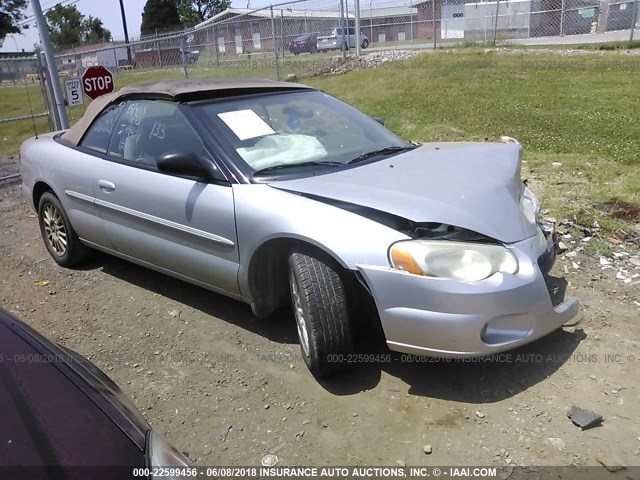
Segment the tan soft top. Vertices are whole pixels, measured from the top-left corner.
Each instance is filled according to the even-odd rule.
[[[158,98],[165,98],[169,100],[181,101],[202,98],[209,92],[214,93],[210,97],[215,97],[215,92],[242,90],[281,90],[310,89],[311,87],[299,84],[261,79],[244,78],[214,79],[203,78],[190,80],[186,79],[139,83],[124,87],[117,91],[100,97],[91,102],[82,118],[63,134],[61,138],[74,145],[78,144],[93,121],[106,107],[126,97]]]

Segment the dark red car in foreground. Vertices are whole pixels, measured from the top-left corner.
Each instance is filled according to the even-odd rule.
[[[193,470],[182,455],[151,429],[149,425],[121,390],[98,368],[79,354],[53,343],[7,312],[0,308],[0,472],[0,478],[39,480],[44,479],[105,479],[152,478],[154,467],[173,467],[174,476],[166,475],[167,470],[162,470],[163,478],[195,478],[186,471]]]

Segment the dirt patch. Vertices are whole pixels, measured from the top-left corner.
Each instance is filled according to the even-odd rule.
[[[0,156],[0,178],[5,176],[14,174],[19,173],[19,166],[18,159],[17,155],[12,155],[8,156]]]
[[[609,201],[602,204],[600,207],[612,217],[631,222],[640,222],[640,205],[633,204],[616,198],[614,198]]]
[[[542,340],[493,360],[461,362],[431,360],[411,361],[396,353],[368,363],[356,363],[343,375],[318,383],[301,362],[292,315],[286,310],[263,322],[254,318],[249,307],[216,294],[108,256],[96,254],[86,265],[74,270],[60,268],[52,261],[41,241],[34,213],[21,201],[19,186],[3,187],[0,246],[0,304],[54,340],[90,358],[125,390],[152,425],[199,465],[258,465],[265,455],[276,450],[280,465],[449,465],[593,465],[607,475],[597,458],[615,455],[631,466],[640,463],[640,412],[636,406],[640,395],[640,332],[640,290],[634,283],[622,284],[611,270],[602,270],[597,259],[580,252],[559,258],[553,274],[567,278],[566,295],[578,295],[582,302],[582,325],[554,332]],[[601,427],[581,432],[565,415],[572,405],[600,413],[605,418]],[[370,331],[358,339],[360,353],[389,354],[379,334]],[[424,444],[431,445],[433,454],[425,455]]]

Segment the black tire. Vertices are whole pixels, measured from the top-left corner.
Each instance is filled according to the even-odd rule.
[[[366,39],[364,39],[362,43],[361,47],[364,49],[368,48],[369,44],[369,41]]]
[[[38,207],[38,215],[41,234],[46,247],[52,257],[60,266],[67,267],[71,267],[80,263],[90,255],[92,249],[82,244],[71,224],[66,213],[59,200],[52,192],[45,192],[40,199]]]
[[[289,277],[292,301],[303,358],[309,369],[315,376],[322,377],[327,376],[341,369],[346,363],[347,355],[353,351],[352,325],[349,317],[346,290],[336,268],[322,260],[302,253],[293,253],[289,259]]]

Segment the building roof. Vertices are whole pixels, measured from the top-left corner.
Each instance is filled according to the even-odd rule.
[[[96,51],[120,46],[125,44],[125,42],[122,41],[118,42],[105,42],[83,45],[79,45],[71,48],[62,53],[62,55],[68,54],[79,53],[83,53]]]
[[[239,8],[229,8],[196,25],[193,30],[197,30],[211,25],[227,21],[239,16],[245,16],[249,18],[271,18],[271,13],[270,9],[262,9],[258,10]],[[282,11],[282,17],[292,19],[296,18],[319,19],[340,19],[340,13],[338,9],[334,10],[311,10],[284,8],[286,9],[274,9],[274,16],[279,18]],[[348,13],[348,18],[354,18],[354,13]]]
[[[256,91],[277,91],[303,89],[311,89],[311,87],[299,84],[262,79],[241,78],[213,79],[204,78],[189,80],[185,79],[138,83],[123,88],[115,92],[99,97],[90,104],[83,117],[66,132],[61,136],[64,140],[74,145],[78,144],[93,121],[105,108],[123,98],[152,98],[182,101],[210,96],[214,97],[217,92]]]
[[[5,59],[26,59],[33,60],[33,58],[35,54],[35,52],[31,51],[23,51],[19,52],[0,52],[0,58]]]

